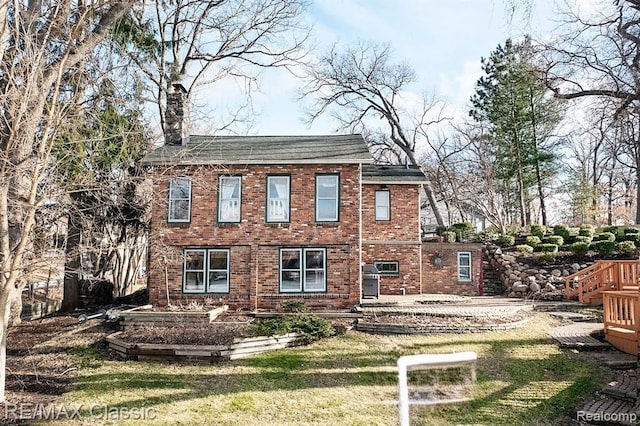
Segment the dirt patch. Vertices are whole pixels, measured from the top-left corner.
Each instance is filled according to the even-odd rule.
[[[522,313],[506,317],[468,317],[446,316],[424,315],[384,315],[368,316],[365,318],[367,322],[417,326],[446,326],[461,327],[461,328],[515,323],[530,317],[531,313]]]
[[[72,353],[79,348],[91,347],[113,331],[97,320],[80,324],[76,318],[71,316],[57,316],[39,320],[24,322],[10,329],[8,334],[7,353],[6,398],[8,404],[47,404],[54,401],[58,396],[68,391],[76,371],[77,358]],[[0,422],[6,422],[6,420],[0,412]]]
[[[228,323],[216,322],[206,325],[195,327],[191,324],[187,322],[178,322],[168,326],[140,326],[128,328],[119,337],[122,341],[133,343],[174,344],[197,345],[230,345],[234,339],[249,336],[246,324],[242,323]]]

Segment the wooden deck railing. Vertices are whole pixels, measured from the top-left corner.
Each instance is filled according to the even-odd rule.
[[[627,289],[636,289],[639,284],[640,270],[640,261],[636,260],[624,260],[620,261],[612,260],[599,260],[589,267],[565,277],[565,297],[568,299],[578,299],[580,302],[592,304],[600,304],[600,300],[604,291],[617,291]]]
[[[638,336],[640,333],[640,293],[636,289],[631,291],[607,291],[602,293],[603,299],[603,309],[605,337],[608,342],[621,351],[634,355],[638,355]]]

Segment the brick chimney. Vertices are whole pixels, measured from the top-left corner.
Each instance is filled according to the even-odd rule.
[[[189,141],[189,112],[187,95],[187,91],[180,83],[176,83],[171,86],[167,96],[167,103],[165,113],[165,145],[186,145]]]

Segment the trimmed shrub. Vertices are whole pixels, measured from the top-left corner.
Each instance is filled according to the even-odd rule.
[[[602,232],[598,234],[597,234],[593,237],[593,241],[595,242],[604,241],[614,242],[616,240],[616,236],[614,233],[610,232]]]
[[[521,253],[524,253],[529,254],[533,253],[534,249],[532,246],[525,244],[521,244],[523,245],[518,245],[516,246],[516,250]]]
[[[616,245],[614,241],[604,240],[600,240],[592,243],[591,246],[595,251],[597,251],[599,255],[608,255],[614,252],[616,248]]]
[[[303,313],[288,317],[266,319],[250,324],[249,329],[252,335],[259,336],[263,336],[280,335],[294,332],[302,334],[300,340],[304,345],[327,337],[333,336],[336,332],[331,322],[323,318],[313,315]]]
[[[626,253],[626,254],[634,252],[636,250],[636,246],[634,242],[632,241],[622,241],[617,244],[617,250],[622,253]]]
[[[557,256],[557,253],[544,252],[545,253],[538,253],[536,257],[536,259],[539,263],[543,264],[547,264],[551,263],[555,261]]]
[[[583,255],[587,253],[589,249],[589,243],[587,242],[576,242],[572,244],[571,243],[570,250],[571,252],[577,255]]]
[[[569,238],[571,234],[570,229],[567,225],[555,225],[553,229],[553,234],[559,236],[563,237],[563,239],[567,239]]]
[[[456,233],[452,231],[446,231],[442,233],[442,237],[444,238],[444,242],[448,243],[452,243],[456,242]]]
[[[462,222],[460,223],[455,223],[450,226],[450,229],[453,230],[469,231],[473,230],[473,226],[471,222]]]
[[[436,235],[442,236],[444,232],[448,231],[446,226],[441,226],[437,225],[435,229]]]
[[[580,242],[589,244],[590,243],[591,243],[593,238],[590,236],[584,236],[580,235],[575,237],[575,243]]]
[[[594,236],[595,232],[595,228],[591,225],[582,225],[580,227],[578,235],[580,236],[593,238],[592,237]]]
[[[541,239],[537,236],[536,235],[526,236],[526,244],[533,247],[541,243]]]
[[[298,314],[291,323],[291,331],[294,332],[303,334],[301,341],[307,344],[324,338],[332,336],[335,334],[335,330],[331,322],[323,318],[314,315],[304,314]]]
[[[515,243],[515,236],[508,234],[502,234],[496,239],[496,243],[501,246],[504,247],[509,246],[513,246]]]
[[[461,241],[465,239],[472,233],[473,229],[473,224],[469,222],[464,222],[460,223],[455,223],[450,226],[450,231],[455,232],[458,241]]]
[[[624,235],[623,229],[617,226],[609,226],[601,229],[600,233],[613,233],[616,238]]]
[[[620,241],[626,241],[637,242],[640,235],[640,234],[636,233],[626,233],[626,234],[618,239]]]
[[[546,238],[545,237],[545,242],[548,243],[557,245],[558,247],[563,245],[564,243],[564,239],[562,236],[558,235],[554,235]]]
[[[546,227],[543,225],[537,224],[534,224],[530,225],[530,231],[531,235],[536,236],[540,239],[542,239],[543,238],[546,231]]]
[[[547,253],[557,253],[558,251],[558,245],[549,243],[544,243],[542,244],[541,244],[536,247],[537,251]]]
[[[307,313],[309,310],[306,305],[304,300],[290,300],[292,301],[287,301],[283,303],[282,307],[284,312],[291,313]]]
[[[639,231],[640,230],[636,227],[625,227],[624,229],[623,227],[623,232],[625,235],[632,234],[637,234]]]

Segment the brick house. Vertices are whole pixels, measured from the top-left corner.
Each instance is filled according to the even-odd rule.
[[[148,285],[150,303],[157,305],[199,303],[224,303],[235,309],[280,309],[285,301],[302,299],[311,308],[346,309],[358,304],[362,297],[363,268],[364,264],[376,264],[381,274],[380,294],[420,294],[425,292],[422,247],[419,219],[420,211],[419,193],[426,176],[417,168],[401,166],[375,166],[362,135],[236,137],[187,136],[180,119],[187,113],[178,108],[178,114],[167,122],[166,144],[147,154],[142,163],[151,169],[153,194]]]

